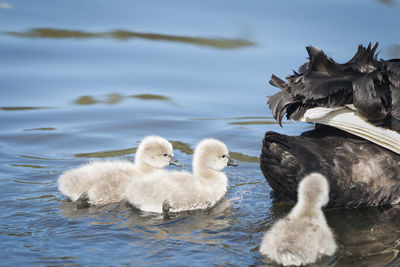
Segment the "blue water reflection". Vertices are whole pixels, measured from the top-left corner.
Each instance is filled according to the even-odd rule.
[[[171,1],[93,1],[5,0],[0,3],[0,205],[0,255],[3,265],[195,265],[252,265],[271,264],[257,252],[263,233],[275,219],[284,215],[290,207],[272,201],[269,195],[271,191],[259,169],[257,161],[264,131],[271,130],[295,136],[311,127],[307,124],[286,122],[283,128],[276,124],[266,104],[267,97],[278,90],[267,84],[271,73],[283,77],[306,61],[305,45],[319,46],[336,60],[342,62],[352,57],[359,43],[380,42],[381,57],[400,57],[400,38],[398,34],[400,1],[345,0],[335,1]],[[140,139],[149,134],[159,134],[175,142],[178,148],[174,154],[191,170],[191,150],[201,138],[212,137],[222,139],[240,162],[240,167],[226,170],[230,178],[228,195],[224,202],[210,212],[182,215],[166,222],[161,216],[134,211],[122,204],[78,210],[57,191],[57,179],[61,172],[93,159],[107,157],[133,159],[135,149]],[[376,209],[356,211],[327,211],[328,220],[337,235],[341,247],[335,257],[321,261],[320,265],[349,266],[399,264],[399,240],[398,213],[388,214]]]

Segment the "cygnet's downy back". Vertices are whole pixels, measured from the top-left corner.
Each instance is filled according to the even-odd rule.
[[[261,254],[265,255],[280,264],[286,265],[303,265],[315,262],[319,256],[327,255],[330,256],[334,254],[337,248],[332,232],[327,223],[321,208],[328,203],[329,197],[329,185],[327,179],[323,176],[317,173],[312,173],[304,178],[299,184],[298,191],[298,201],[295,206],[286,217],[276,222],[264,236],[260,249]]]

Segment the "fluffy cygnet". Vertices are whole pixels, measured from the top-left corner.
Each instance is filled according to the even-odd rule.
[[[126,190],[126,197],[130,203],[137,208],[145,211],[161,213],[162,212],[178,212],[182,211],[206,209],[213,206],[226,194],[227,190],[228,178],[222,171],[226,166],[237,166],[238,164],[229,157],[229,153],[225,144],[215,139],[203,139],[197,146],[194,153],[193,162],[193,174],[186,172],[170,171],[158,171],[146,176],[146,179],[132,181],[128,186]]]
[[[303,265],[315,262],[319,256],[326,255],[330,256],[334,254],[337,247],[331,230],[328,225],[321,208],[328,203],[329,197],[329,186],[326,178],[318,173],[312,173],[304,178],[299,184],[298,191],[298,202],[286,217],[276,222],[264,236],[260,249],[261,254],[267,256],[278,263],[285,266],[290,265]]]
[[[129,181],[135,180],[155,171],[170,165],[182,166],[174,157],[172,144],[160,136],[148,136],[142,140],[138,147],[136,154],[134,163],[127,161],[94,161],[63,173],[58,180],[60,191],[73,201],[77,201],[79,207],[81,201],[91,204],[107,204],[122,201],[125,197],[125,189]]]

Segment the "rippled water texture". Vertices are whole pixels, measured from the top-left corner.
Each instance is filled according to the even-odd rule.
[[[357,44],[380,41],[381,57],[400,57],[399,21],[400,5],[398,1],[247,1],[49,1],[4,1],[0,5],[0,266],[63,265],[157,265],[198,266],[221,265],[272,265],[258,253],[262,235],[276,219],[284,216],[291,207],[283,203],[274,203],[269,194],[271,190],[260,171],[258,163],[262,137],[267,129],[295,136],[312,127],[302,123],[285,122],[282,128],[276,123],[266,105],[267,96],[277,92],[267,82],[272,72],[282,78],[306,61],[305,45],[314,45],[322,48],[336,60],[342,62],[354,54]],[[123,203],[79,210],[57,191],[57,179],[62,172],[88,161],[120,158],[133,160],[138,142],[148,134],[161,135],[173,142],[176,156],[190,172],[193,149],[198,141],[206,137],[215,137],[225,142],[241,166],[225,169],[229,179],[228,193],[224,201],[210,211],[177,215],[167,220],[159,215],[132,210]],[[327,210],[326,214],[339,242],[339,251],[334,257],[321,259],[316,265],[347,266],[395,266],[400,264],[400,210],[357,209],[353,210]]]

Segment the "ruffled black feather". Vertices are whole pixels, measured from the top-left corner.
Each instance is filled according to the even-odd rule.
[[[284,114],[289,119],[297,120],[302,118],[307,109],[315,107],[327,107],[342,106],[348,104],[354,104],[358,114],[375,125],[391,129],[400,132],[400,59],[378,60],[376,51],[378,43],[373,46],[370,44],[366,47],[359,45],[357,52],[349,61],[343,64],[336,63],[333,59],[328,57],[321,49],[310,46],[306,48],[309,55],[309,61],[299,68],[299,72],[295,72],[284,81],[272,74],[270,84],[282,90],[269,98],[268,103],[276,120],[281,124]]]
[[[320,125],[314,129],[299,136],[289,136],[273,132],[267,132],[263,140],[262,151],[260,157],[260,168],[269,184],[274,190],[274,196],[279,200],[296,200],[298,184],[304,176],[315,171],[326,176],[330,184],[329,207],[338,207],[378,206],[399,203],[400,193],[400,155],[379,146],[373,143],[340,130],[328,126]]]

